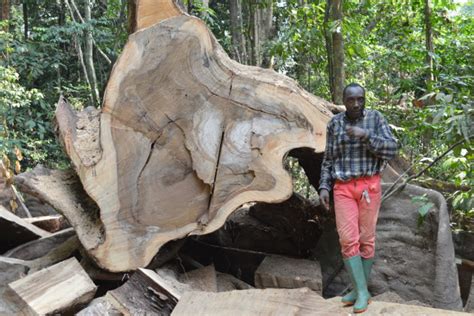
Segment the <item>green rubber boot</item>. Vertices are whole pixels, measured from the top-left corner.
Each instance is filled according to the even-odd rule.
[[[344,296],[341,300],[345,307],[346,306],[350,306],[354,305],[355,302],[357,297],[356,289],[354,287],[349,293]],[[362,258],[362,263],[367,284],[370,276],[370,274],[374,260],[374,258],[367,258],[369,259]]]
[[[367,309],[371,296],[367,289],[367,284],[361,257],[359,256],[354,256],[344,260],[345,265],[348,272],[351,278],[352,283],[357,294],[356,300],[354,304],[353,313],[359,313],[363,312]]]

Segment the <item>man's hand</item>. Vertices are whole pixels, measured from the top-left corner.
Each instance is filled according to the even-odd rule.
[[[330,209],[330,200],[329,191],[325,189],[321,189],[319,196],[320,203],[328,212]]]
[[[368,131],[362,128],[354,126],[350,126],[346,128],[346,130],[347,134],[351,137],[354,137],[360,139],[366,140],[368,137]]]

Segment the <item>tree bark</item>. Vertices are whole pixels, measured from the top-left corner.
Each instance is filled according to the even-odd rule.
[[[427,82],[427,86],[430,87],[432,81],[434,81],[434,75],[433,70],[434,66],[433,57],[434,52],[433,41],[433,36],[431,18],[431,0],[424,0],[424,13],[425,33],[425,37],[426,59],[425,57],[427,70],[426,76]]]
[[[0,20],[9,20],[10,18],[10,0],[2,0],[1,5]]]
[[[111,271],[124,271],[147,265],[161,246],[168,241],[192,234],[206,234],[221,227],[229,215],[242,204],[252,201],[276,202],[286,200],[292,193],[291,177],[283,167],[283,158],[292,148],[307,147],[321,153],[324,149],[326,125],[332,115],[328,109],[328,103],[302,90],[293,80],[271,71],[240,65],[228,57],[202,21],[182,14],[156,23],[161,18],[159,13],[153,18],[148,14],[149,22],[155,21],[154,25],[131,35],[111,75],[105,94],[99,123],[90,129],[90,113],[76,113],[62,100],[58,103],[57,118],[61,137],[86,191],[99,206],[101,225],[96,227],[97,237],[88,236],[86,249],[100,266]],[[67,219],[75,228],[74,219]],[[78,233],[80,240],[87,238]]]
[[[28,39],[29,26],[28,19],[28,6],[26,1],[23,1],[22,9],[23,9],[24,28],[24,40],[27,41]]]
[[[343,104],[342,99],[342,94],[345,80],[344,59],[344,46],[342,30],[343,15],[342,10],[342,0],[327,0],[325,18],[325,30],[326,46],[328,61],[329,84],[332,98],[332,101],[337,104]]]
[[[231,26],[232,46],[231,57],[235,60],[242,64],[248,64],[248,59],[246,47],[245,38],[243,32],[243,26],[242,5],[241,0],[229,0],[230,20]]]
[[[7,20],[11,19],[10,18],[10,0],[1,0],[1,6],[0,17],[0,21]],[[7,25],[2,29],[6,32],[8,32],[8,25]]]
[[[257,4],[253,2],[249,4],[251,15],[251,36],[252,56],[252,60],[251,64],[256,66],[260,66],[261,62],[260,55],[260,41],[259,22],[260,24],[259,14],[260,12],[257,7]]]
[[[85,60],[87,71],[89,75],[91,87],[91,91],[93,102],[93,106],[97,107],[100,103],[100,99],[95,68],[94,64],[93,53],[93,39],[92,35],[91,26],[87,25],[85,33]],[[91,4],[90,0],[86,0],[84,5],[85,19],[85,23],[90,24],[91,18]],[[75,0],[71,0],[72,2]]]
[[[84,81],[85,80],[88,87],[92,90],[92,88],[88,73],[86,64],[84,60],[84,56],[81,45],[80,39],[75,35],[74,36],[74,40],[78,57],[84,77]],[[65,0],[65,2],[70,12],[72,18],[75,23],[76,21],[74,16],[74,12],[69,1],[70,0]],[[90,103],[95,104],[92,93],[88,96],[90,97]]]

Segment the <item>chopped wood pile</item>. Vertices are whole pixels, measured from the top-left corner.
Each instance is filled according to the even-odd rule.
[[[347,290],[348,280],[341,269],[336,237],[332,234],[333,218],[314,203],[293,193],[291,177],[282,165],[288,152],[298,158],[314,186],[318,181],[327,122],[337,107],[304,91],[292,80],[275,72],[241,65],[230,60],[203,22],[184,14],[169,0],[131,0],[134,32],[130,37],[110,77],[101,111],[91,108],[76,113],[63,97],[59,100],[56,115],[59,136],[75,170],[50,170],[40,166],[15,177],[14,187],[28,197],[21,213],[9,208],[16,196],[8,196],[9,183],[0,180],[0,228],[3,236],[0,245],[0,314],[35,315],[69,314],[90,315],[242,315],[347,314],[352,308],[343,308],[336,298]],[[445,202],[433,193],[427,194],[434,205],[423,228],[417,231],[414,208],[406,193],[393,196],[382,214],[381,249],[374,271],[378,282],[372,284],[372,293],[385,295],[371,305],[367,314],[454,315],[462,313],[430,308],[435,306],[459,311],[462,307]],[[415,261],[399,255],[406,246],[419,256]],[[386,304],[387,297],[397,302]],[[409,192],[421,193],[410,187]]]
[[[318,206],[296,194],[289,200],[280,204],[265,204],[249,205],[239,210],[228,221],[228,225],[209,236],[196,237],[191,236],[180,242],[169,243],[162,248],[147,268],[118,273],[104,270],[96,264],[79,241],[76,230],[65,221],[60,225],[61,229],[53,234],[23,222],[37,222],[32,218],[21,218],[3,207],[4,231],[14,238],[19,232],[30,237],[19,244],[10,242],[0,257],[0,314],[34,315],[79,313],[77,315],[135,315],[139,314],[170,315],[218,315],[224,310],[230,315],[250,315],[269,314],[294,315],[297,311],[308,314],[334,315],[350,313],[351,307],[342,307],[338,298],[325,299],[329,282],[318,259],[306,255],[308,251],[294,251],[286,246],[284,240],[291,241],[286,232],[289,227],[298,227],[311,214],[317,233],[315,242],[325,240],[321,228],[330,218],[320,212]],[[38,167],[32,171],[17,176],[16,184],[24,194],[34,194],[57,206],[71,205],[77,210],[94,204],[84,196],[77,179],[72,172],[52,170]],[[433,309],[429,304],[413,299],[402,298],[394,292],[385,292],[375,297],[366,314],[371,315],[398,315],[402,314],[419,315],[462,315],[458,312]],[[272,245],[265,241],[267,237],[261,232],[241,227],[256,227],[260,225],[269,229],[273,236],[283,242]],[[276,218],[272,226],[270,214],[273,206]],[[471,309],[473,299],[469,298],[466,307]],[[60,219],[61,215],[49,214],[50,218]],[[249,240],[253,240],[258,249],[253,248]],[[376,266],[384,268],[383,262],[377,262]],[[308,252],[313,252],[320,248],[315,246]],[[285,217],[290,226],[284,226]],[[300,241],[300,246],[306,245],[306,241]]]

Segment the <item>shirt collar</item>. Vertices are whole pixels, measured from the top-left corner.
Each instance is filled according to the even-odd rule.
[[[368,110],[364,109],[361,116],[357,119],[356,120],[352,120],[348,117],[347,112],[346,110],[344,113],[344,120],[351,122],[356,122],[363,119],[366,115],[367,111]]]

